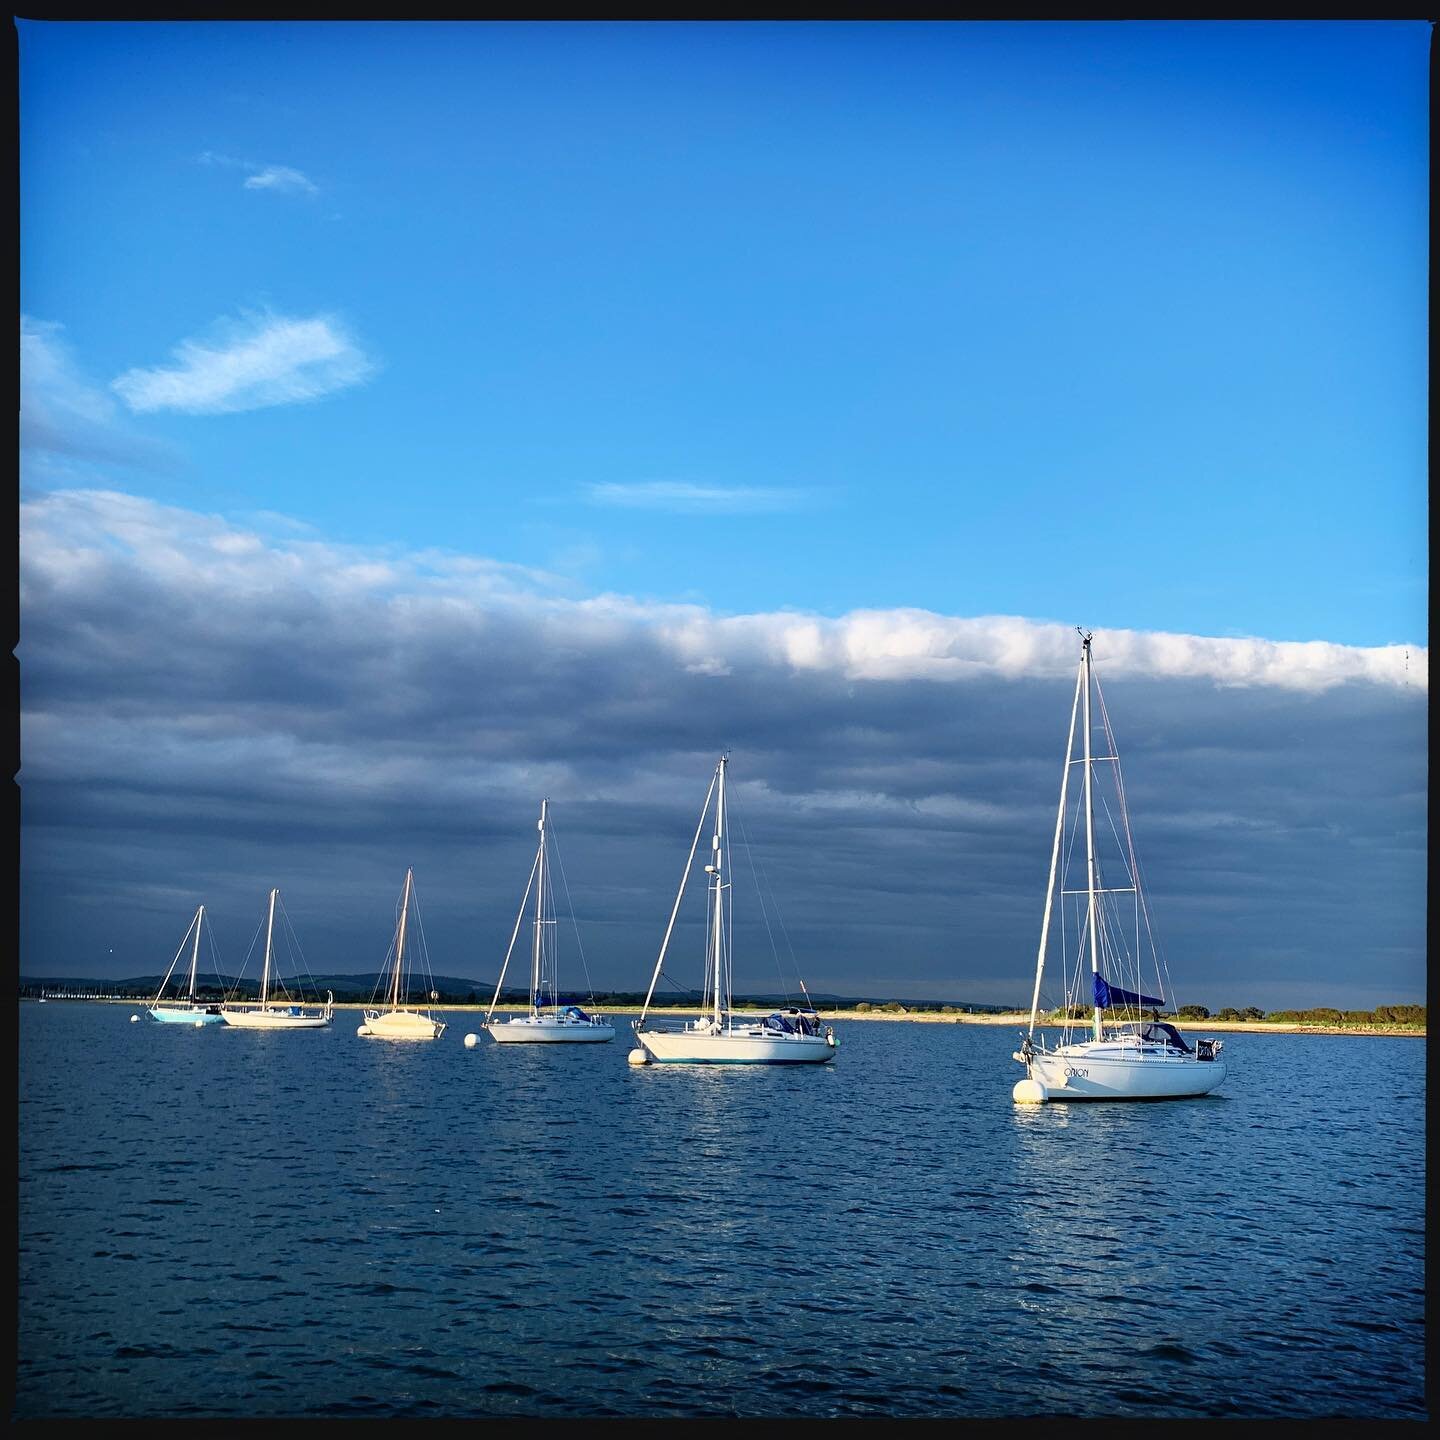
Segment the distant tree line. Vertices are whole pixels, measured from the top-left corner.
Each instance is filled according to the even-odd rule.
[[[1192,1004],[1157,1013],[1166,1020],[1238,1022],[1266,1020],[1277,1023],[1367,1027],[1394,1026],[1417,1028],[1426,1026],[1427,1006],[1411,1004],[1381,1005],[1370,1011],[1324,1007],[1266,1012],[1256,1007],[1225,1007],[1213,1013],[1203,1005]],[[832,1013],[923,1014],[1002,1013],[1007,1007],[988,1005],[962,1006],[950,1003],[890,1000],[882,1001],[821,1001],[820,1007]],[[88,981],[26,981],[19,985],[19,997],[34,999],[43,994],[63,993],[72,986],[83,986],[86,993],[106,998],[147,1001],[154,997],[153,984],[140,989],[131,984]],[[474,988],[463,990],[453,987],[437,991],[438,999],[432,1003],[427,992],[412,990],[401,1001],[413,1005],[489,1005],[494,990]],[[645,1000],[644,992],[603,991],[590,996],[561,995],[561,1003],[615,1009],[641,1009]],[[197,985],[196,998],[206,1002],[218,1002],[230,998],[250,1001],[258,997],[258,984],[241,980],[231,993],[214,986]],[[1047,1020],[1086,1020],[1094,1013],[1090,1006],[1073,1005],[1048,1011]],[[501,991],[498,1008],[512,1009],[529,1005],[528,990]],[[373,999],[371,991],[341,987],[334,990],[336,1001],[363,1004]],[[769,1008],[782,1003],[774,997],[734,997],[735,1008]],[[698,1003],[697,996],[654,996],[657,1004]],[[1109,1012],[1114,1019],[1143,1018],[1151,1012],[1116,1010]]]
[[[1372,1010],[1343,1010],[1327,1007],[1266,1012],[1252,1005],[1243,1009],[1228,1006],[1213,1013],[1205,1006],[1192,1004],[1179,1007],[1174,1011],[1144,1012],[1144,1014],[1157,1013],[1163,1020],[1237,1022],[1266,1020],[1275,1023],[1370,1027],[1388,1025],[1422,1027],[1426,1025],[1426,1005],[1381,1005]],[[1049,1012],[1052,1019],[1087,1019],[1093,1014],[1093,1007],[1072,1005]],[[1114,1019],[1143,1018],[1142,1012],[1115,1010],[1110,1012]]]

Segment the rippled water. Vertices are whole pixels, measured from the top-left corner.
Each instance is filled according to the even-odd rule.
[[[284,1034],[129,1023],[129,1006],[20,1005],[19,1325],[15,1416],[895,1415],[1424,1416],[1424,1042],[1409,1038],[1230,1036],[1231,1078],[1217,1097],[1148,1105],[1012,1106],[1014,1033],[1001,1027],[842,1021],[837,1063],[817,1068],[628,1068],[628,1025],[606,1046],[463,1048],[478,1017],[456,1013],[441,1041],[413,1046],[358,1039],[348,1010],[330,1031]]]

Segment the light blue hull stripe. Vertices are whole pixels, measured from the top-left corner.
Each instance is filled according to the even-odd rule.
[[[662,1064],[740,1065],[824,1064],[833,1059],[833,1055],[818,1059],[684,1059],[680,1058],[661,1060],[652,1055],[651,1063]]]

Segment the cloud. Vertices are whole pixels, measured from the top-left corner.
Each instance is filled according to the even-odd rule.
[[[814,498],[808,490],[788,487],[711,486],[675,481],[629,483],[609,482],[590,483],[584,487],[585,497],[593,504],[622,508],[655,510],[689,514],[700,513],[750,514],[783,512],[806,508]]]
[[[172,351],[176,363],[168,368],[130,369],[110,384],[130,409],[140,413],[168,410],[191,414],[229,413],[315,400],[366,381],[376,368],[334,316],[320,316],[304,319],[265,314],[222,324],[214,341],[184,340]]]
[[[167,469],[175,458],[165,446],[128,431],[121,421],[116,403],[110,394],[84,377],[64,337],[64,326],[22,315],[20,325],[20,400],[19,437],[21,450],[61,465],[72,461]]]
[[[399,877],[415,864],[437,970],[493,981],[528,869],[538,800],[550,797],[591,973],[602,987],[644,988],[716,753],[731,746],[734,805],[812,990],[1027,1003],[1079,640],[1068,627],[1023,620],[872,611],[832,618],[783,613],[732,617],[612,595],[569,598],[551,576],[467,555],[342,547],[256,519],[249,527],[114,492],[67,491],[25,502],[21,509],[23,968],[56,955],[94,954],[103,928],[122,974],[145,972],[148,936],[173,930],[178,891],[245,932],[268,884],[283,883],[314,970],[355,970],[382,959]],[[1161,935],[1183,1004],[1379,1003],[1424,995],[1427,656],[1324,646],[1322,656],[1268,642],[1101,631],[1094,640]],[[737,892],[736,987],[771,988],[792,970]],[[698,983],[699,920],[683,911],[673,971]]]
[[[264,165],[206,150],[199,158],[199,163],[249,171],[242,187],[249,190],[267,190],[279,193],[292,193],[313,196],[320,194],[319,187],[300,170],[282,165]]]
[[[281,192],[295,192],[313,195],[318,194],[318,188],[302,172],[286,166],[267,166],[246,178],[243,188],[253,190],[273,190]]]

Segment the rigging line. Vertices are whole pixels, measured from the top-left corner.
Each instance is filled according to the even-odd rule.
[[[395,941],[393,935],[381,964],[377,972],[369,1003],[373,1007],[377,1007],[382,1003],[380,997],[382,987],[387,987],[387,977],[391,969],[392,961],[395,951]]]
[[[404,897],[403,886],[401,894],[396,900],[393,907],[392,934],[380,967],[378,968],[369,1003],[371,1007],[380,1008],[384,1002],[381,998],[382,988],[388,992],[388,980],[398,941],[401,915],[401,906]]]
[[[206,935],[212,966],[212,973],[218,981],[220,977],[218,954],[212,925],[206,927]],[[223,994],[223,982],[220,988]]]
[[[1173,994],[1167,959],[1153,925],[1147,887],[1142,884],[1143,878],[1138,855],[1135,849],[1128,811],[1128,804],[1118,746],[1115,742],[1103,694],[1097,681],[1097,696],[1109,749],[1115,757],[1115,783],[1127,852],[1129,856],[1132,878],[1152,955],[1155,960],[1158,978],[1163,970],[1162,988]]]
[[[593,987],[587,964],[570,893],[557,831],[552,820],[550,824],[550,835],[555,847],[556,862],[559,867],[565,896],[576,941],[577,949],[585,976],[591,1006],[593,1010],[596,1005]]]
[[[262,913],[239,972],[233,977],[234,983],[232,989],[225,994],[227,1003],[234,1001],[238,996],[239,983],[243,976],[254,953],[259,936],[266,922]]]
[[[656,980],[661,970],[676,917],[693,861],[704,822],[717,781],[719,772],[718,768],[712,777],[686,864],[657,960],[655,970],[639,1020],[632,1023],[636,1029],[642,1028]]]
[[[430,998],[436,990],[423,924],[423,917],[417,890],[412,879],[411,892],[411,901],[414,914],[414,928],[416,935],[421,968],[427,983],[422,1000],[424,1004],[435,1003]],[[409,989],[409,982],[416,972],[413,961],[401,981],[407,985],[407,997]]]
[[[531,871],[517,913],[515,925],[504,959],[494,995],[486,1015],[485,1025],[490,1024],[499,999],[503,982],[525,912],[540,860],[540,852],[537,848]]]
[[[312,990],[318,995],[318,987],[309,969],[296,933],[285,909],[283,900],[277,894],[277,902],[282,918],[282,927],[288,955],[291,962],[298,991],[301,986],[301,971],[308,981]],[[303,991],[292,998],[288,990],[284,988],[282,980],[282,990],[286,997],[296,1003],[303,1002]]]
[[[788,1008],[791,998],[781,966],[780,959],[769,917],[764,891],[756,866],[754,855],[742,817],[733,811],[732,805],[732,811],[751,870],[762,917],[770,944],[782,995]]]
[[[186,928],[179,945],[154,999],[151,1003],[152,1007],[158,1003],[169,981],[174,969],[185,949],[190,936],[190,931],[199,924],[200,916],[198,912]]]
[[[777,892],[768,880],[768,875],[762,859],[760,863],[760,869],[763,882],[770,891],[771,901],[791,963],[798,984],[809,1000],[803,977],[800,972],[797,955],[784,920]]]

